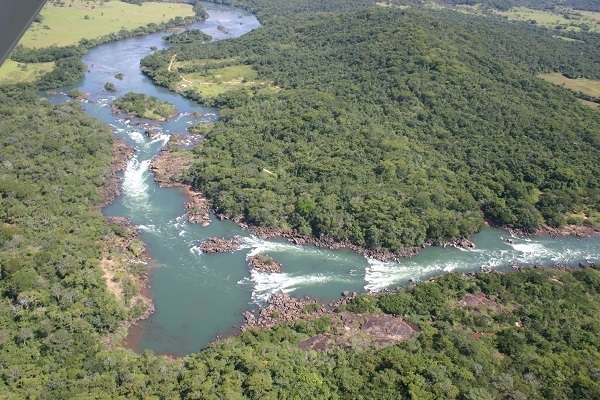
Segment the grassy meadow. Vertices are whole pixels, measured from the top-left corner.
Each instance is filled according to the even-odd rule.
[[[209,97],[213,97],[233,89],[258,85],[267,85],[262,82],[256,82],[257,75],[251,66],[239,64],[237,65],[231,65],[218,68],[207,68],[204,72],[182,73],[181,75],[183,82],[181,89],[190,88]],[[172,67],[174,71],[178,71],[180,67],[201,66],[206,66],[208,62],[196,62],[192,63],[186,62],[174,63]],[[230,60],[220,60],[223,61],[232,61]]]
[[[19,43],[27,47],[39,48],[53,45],[64,46],[78,43],[82,38],[91,39],[100,37],[124,28],[129,30],[152,23],[158,23],[165,22],[178,16],[182,17],[195,15],[191,5],[185,4],[148,2],[140,6],[117,1],[100,2],[88,1],[64,0],[64,8],[47,2],[41,13],[42,19],[41,24],[35,21]]]
[[[544,74],[539,74],[538,77],[555,84],[577,92],[581,92],[590,96],[596,97],[600,97],[600,81],[582,78],[574,79],[570,79],[559,73],[548,73]],[[592,107],[598,108],[599,104],[589,101],[581,100],[583,103]]]
[[[562,26],[567,30],[581,30],[581,28],[574,25],[584,25],[588,27],[590,32],[600,32],[600,13],[589,11],[581,11],[568,9],[564,9],[559,12],[555,11],[547,11],[530,9],[525,7],[515,7],[506,12],[496,11],[497,14],[505,16],[510,20],[527,21],[534,21],[539,25],[553,29],[558,26]]]
[[[19,63],[9,59],[7,59],[0,69],[0,84],[11,83],[32,82],[38,77],[52,70],[54,66],[54,62],[40,63],[33,63],[29,64]]]
[[[543,79],[547,81],[567,88],[577,92],[581,92],[588,95],[596,97],[600,97],[600,80],[592,80],[584,78],[580,78],[574,79],[568,78],[563,75],[559,73],[546,73],[544,74],[539,74],[538,76]]]

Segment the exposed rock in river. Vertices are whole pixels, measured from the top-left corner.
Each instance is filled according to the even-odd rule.
[[[238,223],[242,228],[249,231],[262,239],[267,239],[277,237],[282,237],[297,245],[312,245],[332,249],[349,248],[370,258],[385,261],[392,260],[399,261],[404,258],[409,258],[420,253],[421,248],[417,247],[409,249],[392,252],[381,249],[368,249],[344,240],[325,235],[317,237],[301,234],[294,230],[288,231],[279,228],[265,227],[253,227],[238,221]]]
[[[443,247],[451,246],[452,247],[468,249],[472,249],[476,248],[476,246],[471,240],[464,238],[457,238],[443,244],[442,243]]]
[[[174,151],[168,148],[163,150],[151,163],[150,168],[154,173],[154,180],[162,187],[169,187],[180,186],[185,188],[188,200],[185,205],[187,218],[190,223],[197,223],[204,227],[210,225],[210,214],[212,210],[209,200],[204,197],[201,192],[192,191],[190,187],[180,182],[182,173],[190,167],[193,159],[186,153],[182,151]]]
[[[237,236],[229,239],[221,238],[210,238],[206,240],[200,244],[201,250],[205,253],[215,253],[232,252],[238,249],[241,244],[241,239]]]
[[[261,272],[273,273],[277,273],[281,271],[282,264],[275,262],[272,257],[267,255],[257,254],[257,255],[250,257],[248,261],[249,266],[255,270]]]
[[[128,146],[121,140],[116,139],[113,149],[112,156],[113,160],[108,175],[107,174],[108,183],[102,187],[102,195],[103,201],[101,205],[103,207],[113,202],[121,193],[121,183],[117,173],[125,170],[129,161],[133,155],[134,151],[134,148]]]

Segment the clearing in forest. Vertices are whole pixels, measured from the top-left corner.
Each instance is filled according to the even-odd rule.
[[[559,73],[547,73],[545,74],[538,74],[539,77],[547,81],[574,91],[583,93],[590,96],[600,98],[600,80],[592,80],[584,78],[570,79]],[[598,103],[582,100],[587,105],[594,107],[599,107]]]
[[[257,74],[250,65],[236,64],[234,59],[213,61],[177,62],[173,64],[172,69],[180,73],[183,81],[180,89],[190,88],[208,97],[213,97],[231,90],[241,88],[253,88],[258,85],[262,87],[269,86],[263,82],[256,82]]]
[[[506,12],[496,11],[497,14],[505,16],[510,20],[529,21],[548,28],[580,31],[583,27],[591,32],[600,32],[600,12],[574,10],[566,8],[552,11],[535,10],[524,7],[515,7]]]
[[[0,69],[0,84],[9,83],[31,82],[35,80],[40,76],[51,71],[54,67],[54,62],[40,63],[32,63],[28,64],[24,63],[19,63],[9,59],[7,59]]]

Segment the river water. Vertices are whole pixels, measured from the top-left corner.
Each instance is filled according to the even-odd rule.
[[[59,94],[49,97],[52,102],[70,101],[63,93],[74,88],[90,95],[84,105],[87,114],[111,125],[116,135],[137,149],[124,174],[122,195],[103,211],[105,215],[127,217],[144,232],[140,237],[146,244],[155,266],[150,273],[151,292],[156,308],[155,314],[131,328],[128,343],[137,350],[150,349],[160,354],[185,355],[203,348],[217,336],[232,332],[243,323],[242,313],[267,299],[274,292],[283,291],[295,296],[310,296],[327,301],[338,298],[342,291],[376,291],[408,284],[410,279],[424,279],[444,273],[477,271],[483,266],[506,270],[511,264],[532,265],[575,264],[584,260],[600,262],[600,238],[585,239],[540,237],[531,239],[515,238],[513,244],[503,241],[509,235],[501,230],[486,228],[473,238],[477,248],[472,250],[432,247],[424,249],[420,255],[400,263],[371,260],[350,250],[331,250],[307,246],[296,246],[282,239],[262,240],[248,234],[231,222],[216,219],[207,227],[187,223],[184,213],[185,193],[181,188],[160,188],[154,183],[149,164],[174,133],[187,134],[186,128],[193,123],[218,120],[218,110],[206,108],[155,85],[140,72],[139,60],[152,52],[149,47],[165,48],[162,32],[106,44],[93,48],[83,59],[90,71],[75,85],[60,89]],[[152,139],[143,134],[145,128],[135,123],[158,123],[134,118],[133,122],[111,114],[110,102],[130,91],[147,94],[172,102],[182,114],[153,128],[161,134]],[[241,35],[261,25],[254,16],[242,10],[206,3],[209,19],[192,25],[220,40]],[[211,237],[230,237],[241,236],[244,244],[236,252],[223,254],[202,254],[198,246],[199,241]],[[259,253],[268,254],[284,265],[281,274],[250,273],[246,266],[248,256]],[[109,93],[102,88],[106,82],[115,83],[117,93]],[[123,81],[113,78],[119,71],[125,75]],[[198,119],[190,115],[199,111],[203,116]],[[227,29],[216,29],[220,25]]]

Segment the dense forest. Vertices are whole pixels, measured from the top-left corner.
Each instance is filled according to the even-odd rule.
[[[594,0],[438,0],[439,3],[444,4],[457,5],[461,4],[474,5],[478,5],[478,4],[495,9],[506,11],[513,7],[526,7],[544,10],[556,10],[561,8],[559,7],[569,7],[576,10],[595,11],[600,11],[600,3]]]
[[[573,67],[559,57],[571,57],[581,75],[598,77],[592,53],[581,54],[558,39],[555,43],[528,26],[520,32],[453,14],[404,11],[334,13],[337,1],[257,1],[253,3],[271,23],[244,38],[213,45],[177,47],[191,64],[206,61],[249,64],[270,87],[248,85],[212,99],[188,92],[206,102],[223,106],[223,121],[212,127],[189,179],[208,190],[218,206],[232,213],[243,212],[255,223],[282,224],[316,234],[325,232],[370,240],[369,245],[394,246],[471,232],[486,217],[500,223],[533,228],[538,221],[598,223],[599,112],[581,107],[571,93],[533,78],[531,72]],[[360,295],[342,309],[349,312],[399,315],[419,327],[420,333],[400,344],[377,350],[357,344],[321,352],[301,350],[298,343],[316,334],[335,335],[335,327],[328,318],[306,319],[269,330],[254,329],[215,343],[202,352],[173,360],[108,344],[122,322],[139,314],[108,292],[99,261],[114,237],[126,234],[121,227],[107,225],[100,211],[115,144],[110,127],[84,115],[77,101],[55,105],[38,97],[37,89],[65,82],[58,74],[32,85],[0,86],[0,340],[0,398],[71,399],[255,399],[587,399],[600,398],[600,271],[591,267],[567,271],[541,269],[466,277],[452,274],[395,293]],[[271,10],[287,7],[326,13],[286,19]],[[145,60],[145,68],[159,80],[164,78],[159,68],[169,52]],[[77,55],[59,58],[66,70],[79,68]],[[368,2],[342,1],[345,10],[355,10]],[[519,49],[519,40],[539,54]],[[559,61],[537,55],[555,52]],[[484,299],[477,305],[464,302],[472,298]],[[168,75],[175,87],[179,76]]]
[[[290,229],[317,236],[325,234],[352,241],[362,246],[395,249],[446,241],[457,236],[467,236],[478,230],[485,219],[493,224],[532,231],[542,223],[558,226],[570,223],[600,226],[600,169],[600,114],[579,104],[571,92],[534,78],[532,73],[567,70],[582,77],[600,78],[599,53],[595,36],[588,42],[573,42],[553,38],[548,31],[523,24],[511,24],[448,12],[429,12],[413,10],[371,9],[355,12],[275,18],[277,9],[266,15],[266,25],[238,39],[201,45],[179,45],[143,59],[141,68],[160,83],[206,103],[222,107],[221,122],[214,125],[197,153],[198,161],[189,174],[189,181],[210,196],[221,213],[243,216],[252,224]],[[252,66],[262,82],[270,82],[276,90],[249,85],[211,98],[193,90],[180,88],[179,71],[168,72],[165,67],[173,52],[184,65],[182,73],[195,67],[218,69],[223,61]]]

